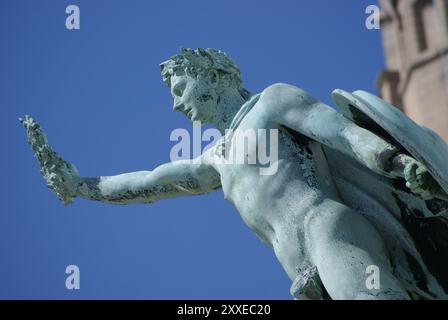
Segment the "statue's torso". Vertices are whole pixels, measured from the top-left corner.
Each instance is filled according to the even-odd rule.
[[[265,242],[272,246],[279,260],[291,278],[295,277],[297,268],[306,267],[309,259],[305,244],[305,232],[304,227],[307,216],[326,198],[336,198],[336,194],[322,149],[320,144],[302,137],[298,133],[290,131],[285,128],[279,128],[267,117],[257,111],[255,106],[244,118],[238,127],[242,130],[253,129],[258,133],[258,129],[266,129],[269,136],[269,129],[278,129],[278,166],[275,173],[268,175],[260,175],[260,164],[215,164],[214,166],[221,176],[222,188],[226,199],[233,203],[248,226]],[[249,157],[249,153],[254,150],[245,150],[245,155]],[[235,143],[235,136],[231,143],[233,147]],[[257,147],[260,147],[260,141],[256,141]]]

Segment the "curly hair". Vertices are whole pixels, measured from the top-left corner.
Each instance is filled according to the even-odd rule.
[[[245,100],[249,99],[251,95],[249,91],[243,88],[242,84],[241,75],[239,68],[233,60],[225,53],[219,50],[208,48],[207,49],[199,48],[195,50],[188,48],[182,48],[180,54],[174,55],[169,60],[165,61],[160,64],[161,72],[163,80],[169,88],[171,84],[171,76],[176,75],[187,75],[197,79],[200,76],[204,76],[211,70],[217,71],[220,78],[221,86],[234,86]]]

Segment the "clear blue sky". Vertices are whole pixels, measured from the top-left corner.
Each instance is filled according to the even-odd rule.
[[[103,1],[24,1],[0,0],[0,170],[0,298],[129,298],[146,299],[177,298],[289,299],[290,282],[271,250],[264,246],[245,225],[232,205],[226,202],[221,191],[209,195],[161,201],[150,205],[114,206],[80,200],[65,208],[46,187],[17,117],[31,114],[42,124],[54,149],[77,166],[83,176],[112,175],[125,172],[151,169],[169,160],[169,152],[174,143],[168,139],[174,128],[192,129],[189,119],[171,110],[172,99],[160,77],[158,64],[177,52],[180,47],[213,47],[228,52],[239,64],[246,87],[254,93],[275,82],[286,82],[302,87],[324,102],[331,103],[330,94],[335,87],[349,90],[362,89],[375,92],[375,79],[384,65],[379,31],[365,29],[365,7],[377,1],[344,0],[196,1]],[[81,31],[65,30],[65,7],[69,4],[79,5],[81,12]],[[65,266],[75,264],[81,268],[81,290],[69,292],[65,287]]]

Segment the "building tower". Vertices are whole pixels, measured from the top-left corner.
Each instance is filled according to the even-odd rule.
[[[398,107],[417,123],[431,128],[448,142],[448,0],[379,0],[381,7],[381,25],[382,37],[387,69],[381,72],[377,84],[382,98]]]

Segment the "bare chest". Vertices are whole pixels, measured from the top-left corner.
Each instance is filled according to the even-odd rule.
[[[267,233],[276,226],[288,223],[289,219],[299,219],[317,199],[322,196],[322,185],[328,184],[329,174],[320,162],[325,162],[320,145],[307,140],[298,141],[288,132],[282,128],[277,128],[267,125],[262,127],[263,121],[255,121],[249,126],[247,121],[241,128],[257,129],[252,136],[256,137],[253,141],[253,148],[248,143],[243,147],[237,145],[241,139],[232,138],[231,145],[239,158],[240,162],[232,161],[215,166],[221,177],[221,183],[225,198],[235,206],[248,226],[258,233]],[[256,131],[261,129],[268,130],[265,134]],[[269,130],[275,130],[276,134],[269,134]],[[267,136],[267,141],[262,140]]]

